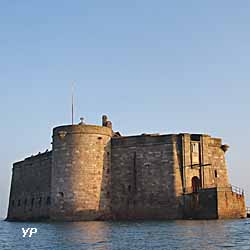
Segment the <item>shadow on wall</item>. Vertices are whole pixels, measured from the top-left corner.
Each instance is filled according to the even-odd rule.
[[[99,202],[99,209],[98,213],[99,213],[98,219],[103,220],[111,219],[112,218],[111,209],[111,138],[110,140],[106,145],[104,148],[103,159],[102,176],[100,188],[99,193],[100,197]]]

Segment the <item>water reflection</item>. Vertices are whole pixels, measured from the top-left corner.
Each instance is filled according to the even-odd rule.
[[[57,243],[59,248],[60,244],[66,246],[70,246],[74,245],[78,249],[91,249],[106,250],[111,249],[111,227],[110,223],[106,222],[74,222],[70,223],[60,223],[52,224],[52,231],[54,234],[53,241]]]
[[[139,222],[84,222],[62,223],[16,223],[0,222],[0,249],[6,250],[15,249],[22,250],[27,249],[64,250],[68,249],[73,250],[96,250],[94,249],[103,250],[132,250],[134,249],[139,250],[158,249],[156,250],[181,249],[189,250],[198,249],[202,249],[213,250],[230,248],[231,249],[250,249],[250,241],[249,237],[250,227],[250,220],[231,220],[219,221],[167,221],[162,222],[158,221]],[[31,238],[22,238],[21,227],[38,227],[38,234]]]

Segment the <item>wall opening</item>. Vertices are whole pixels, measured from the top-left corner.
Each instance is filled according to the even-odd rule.
[[[31,201],[31,208],[33,208],[34,204],[34,198],[32,198]]]
[[[191,155],[192,165],[200,164],[200,147],[199,142],[191,142]]]
[[[196,193],[201,189],[201,185],[200,180],[197,176],[194,176],[192,179],[192,190],[195,194]]]
[[[219,177],[218,176],[217,170],[214,171],[215,178]]]
[[[39,207],[41,207],[42,201],[42,197],[40,197],[39,200]]]
[[[59,192],[59,195],[62,199],[64,197],[64,193],[63,192]]]
[[[51,204],[51,200],[50,196],[48,196],[46,201],[46,205],[50,206],[49,205]]]

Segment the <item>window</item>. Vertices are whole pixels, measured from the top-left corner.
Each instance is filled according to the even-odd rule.
[[[14,208],[15,204],[15,201],[13,199],[12,201],[12,205]]]
[[[22,206],[21,205],[21,200],[19,198],[18,203],[18,207]]]
[[[27,199],[25,199],[24,202],[24,206],[28,205],[27,204]]]
[[[192,161],[192,165],[195,165],[200,163],[200,147],[199,142],[191,142],[191,151]]]
[[[199,153],[199,146],[198,142],[192,142],[192,153]]]

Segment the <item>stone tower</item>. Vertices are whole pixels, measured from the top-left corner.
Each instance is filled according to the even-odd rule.
[[[92,125],[86,125],[82,123],[78,125],[72,125],[56,127],[53,131],[53,152],[51,178],[51,202],[50,216],[52,220],[75,220],[80,219],[88,220],[109,218],[110,214],[110,174],[111,140],[112,132],[111,128]]]

